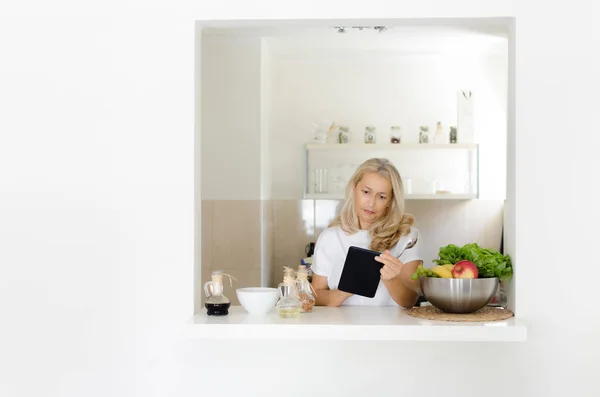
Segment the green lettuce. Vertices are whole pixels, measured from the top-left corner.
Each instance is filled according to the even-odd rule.
[[[439,258],[432,261],[440,265],[449,264],[454,264],[461,260],[468,260],[472,262],[477,266],[479,274],[478,278],[486,278],[497,277],[503,281],[511,279],[513,272],[510,255],[504,255],[492,249],[481,248],[477,243],[470,243],[461,247],[451,244],[440,248],[439,253]]]

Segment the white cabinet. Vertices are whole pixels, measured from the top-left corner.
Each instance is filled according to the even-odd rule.
[[[422,144],[416,143],[386,144],[334,144],[308,143],[304,147],[306,152],[305,167],[306,171],[304,189],[304,199],[343,199],[347,182],[360,164],[366,160],[374,157],[387,158],[395,165],[403,179],[406,199],[476,199],[479,194],[479,148],[477,144]]]

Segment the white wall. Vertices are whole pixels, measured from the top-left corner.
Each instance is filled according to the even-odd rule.
[[[61,8],[60,2],[33,8],[31,2],[1,21],[0,117],[0,312],[3,316],[0,343],[0,394],[4,396],[126,396],[267,395],[320,395],[406,394],[458,396],[597,396],[600,392],[594,373],[600,355],[596,344],[600,315],[595,296],[595,244],[600,213],[588,170],[599,169],[598,134],[588,133],[585,146],[564,131],[591,131],[599,87],[598,11],[579,1],[545,6],[541,13],[538,1],[480,3],[475,0],[394,3],[344,3],[344,7],[320,2],[316,15],[310,2],[286,12],[278,2],[260,8],[262,17],[278,18],[338,15],[391,16],[474,16],[517,15],[515,152],[514,209],[512,254],[518,268],[518,315],[529,323],[529,340],[524,344],[400,343],[236,343],[189,341],[180,336],[178,327],[192,311],[194,189],[193,184],[193,19],[258,16],[258,5],[223,2],[169,9],[165,2],[106,13],[104,9]],[[289,378],[280,373],[283,355],[292,374],[306,374],[300,387],[290,388]],[[565,228],[577,230],[577,250],[564,243]],[[58,17],[65,14],[80,15],[81,19]]]
[[[261,199],[261,150],[263,143],[261,124],[261,39],[257,37],[237,37],[213,35],[203,35],[202,54],[202,136],[201,140],[202,156],[202,200],[242,200]]]
[[[457,91],[461,89],[472,90],[475,108],[474,127],[476,132],[474,140],[459,134],[459,142],[480,143],[480,198],[485,199],[505,199],[506,147],[507,54],[489,55],[407,54],[400,51],[374,51],[367,48],[338,53],[314,55],[314,51],[300,50],[293,54],[272,54],[270,138],[271,145],[272,197],[276,199],[296,199],[302,197],[305,173],[303,144],[314,138],[313,124],[327,119],[350,127],[351,142],[364,142],[365,125],[374,125],[377,129],[377,142],[389,142],[391,125],[398,125],[402,127],[403,142],[418,142],[419,126],[428,125],[432,140],[437,121],[441,122],[445,133],[449,132],[449,126],[457,126]],[[424,155],[420,151],[421,160],[433,164],[440,162],[440,152]]]
[[[473,90],[475,97],[475,139],[480,145],[480,199],[505,199],[506,139],[506,84],[507,64],[504,44],[496,39],[489,44],[488,55],[480,49],[474,54],[468,54],[465,47],[455,47],[456,55],[428,53],[409,56],[407,51],[426,50],[439,38],[433,37],[416,47],[409,48],[403,43],[393,50],[388,49],[376,51],[377,42],[369,42],[360,47],[345,51],[327,51],[302,48],[302,42],[318,40],[311,36],[304,39],[300,36],[269,38],[239,34],[220,35],[214,32],[204,34],[202,92],[207,101],[203,103],[202,137],[203,162],[208,165],[203,180],[203,199],[255,199],[258,187],[262,199],[300,199],[303,193],[304,167],[303,143],[313,138],[313,124],[325,117],[350,126],[353,142],[362,142],[365,124],[377,126],[379,142],[388,141],[390,125],[401,125],[405,142],[417,142],[419,125],[428,125],[433,135],[436,121],[441,121],[446,134],[450,125],[457,125],[456,92],[461,88]],[[459,142],[472,141],[471,137],[459,135]],[[268,50],[271,42],[276,51]]]

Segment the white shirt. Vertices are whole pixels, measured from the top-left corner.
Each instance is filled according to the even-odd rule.
[[[316,242],[313,260],[311,267],[314,274],[327,277],[328,286],[330,290],[337,289],[349,247],[354,246],[368,249],[371,241],[371,237],[368,230],[361,230],[351,235],[346,235],[339,225],[325,229],[321,234]],[[380,280],[375,296],[371,298],[355,295],[348,298],[342,305],[347,306],[399,306],[390,295],[382,280]],[[419,238],[416,245],[412,248],[405,251],[399,259],[403,264],[416,260],[422,260],[419,251],[419,245],[423,239]],[[390,249],[390,253],[395,256],[401,253],[410,239],[409,234],[401,237],[396,245]],[[417,233],[416,228],[411,228],[411,232]]]

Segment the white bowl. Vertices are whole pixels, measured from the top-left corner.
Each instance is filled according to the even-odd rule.
[[[240,303],[248,313],[258,315],[266,314],[268,312],[275,306],[280,296],[279,290],[275,288],[257,287],[250,287],[246,288],[240,288],[235,290]]]

